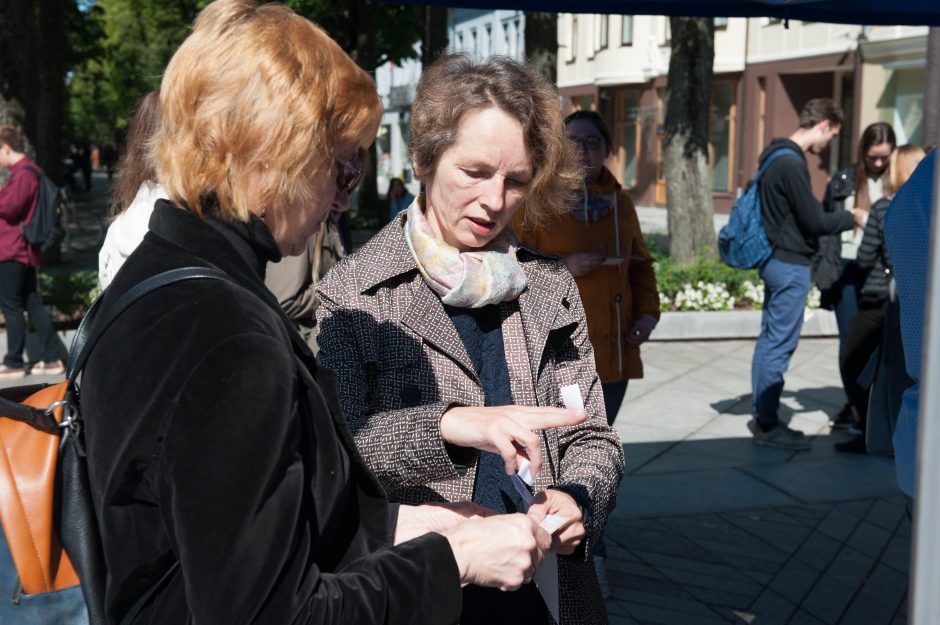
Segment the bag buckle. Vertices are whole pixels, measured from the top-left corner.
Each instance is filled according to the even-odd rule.
[[[69,428],[74,430],[76,426],[75,423],[77,419],[77,412],[74,405],[70,400],[66,398],[52,403],[44,412],[45,415],[54,417],[53,412],[60,407],[64,407],[62,421],[57,423],[57,428],[62,429]]]

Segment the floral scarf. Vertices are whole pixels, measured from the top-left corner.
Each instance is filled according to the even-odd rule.
[[[407,210],[404,232],[408,246],[426,283],[441,299],[444,304],[465,308],[477,308],[517,298],[527,286],[527,279],[516,258],[516,247],[512,236],[506,229],[483,249],[477,251],[461,252],[435,236],[421,208],[422,197],[414,201]]]

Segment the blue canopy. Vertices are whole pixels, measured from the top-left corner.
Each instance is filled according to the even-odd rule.
[[[510,9],[552,12],[657,15],[675,15],[695,17],[762,17],[823,22],[872,25],[905,25],[940,26],[940,0],[901,0],[897,2],[882,0],[576,0],[406,0],[404,3],[493,10],[498,9]]]

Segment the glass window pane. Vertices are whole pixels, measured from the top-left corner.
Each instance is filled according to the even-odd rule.
[[[621,128],[621,134],[620,141],[624,151],[624,164],[622,173],[623,187],[630,188],[636,185],[636,172],[637,156],[636,152],[637,140],[637,125],[632,124],[624,124]]]
[[[711,96],[709,149],[712,168],[712,190],[722,192],[729,191],[730,139],[730,131],[732,99],[733,95],[733,82],[721,82],[714,85]]]
[[[621,44],[626,46],[627,45],[633,45],[633,15],[624,15],[622,18],[622,33]]]

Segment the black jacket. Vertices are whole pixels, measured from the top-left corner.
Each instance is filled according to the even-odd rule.
[[[799,153],[799,157],[785,156],[773,162],[760,180],[760,196],[765,229],[769,241],[774,248],[773,256],[781,261],[801,265],[810,265],[812,256],[816,252],[820,235],[835,234],[852,228],[855,224],[851,213],[843,211],[839,213],[824,213],[820,204],[813,194],[807,164],[801,148],[790,139],[776,138],[766,147],[759,158],[761,164],[771,152],[786,146]]]
[[[147,276],[168,269],[194,265],[220,267],[241,286],[214,280],[196,280],[164,287],[135,304],[116,321],[96,347],[86,366],[82,388],[91,482],[108,568],[106,603],[109,619],[113,624],[178,560],[181,567],[135,622],[153,624],[452,623],[462,609],[459,576],[449,543],[435,533],[390,549],[390,526],[397,508],[388,507],[384,491],[358,455],[339,407],[332,370],[318,368],[310,351],[291,326],[262,282],[264,262],[280,258],[272,237],[261,221],[238,225],[203,220],[166,202],[159,202],[151,220],[149,234],[120,271],[105,296],[104,306]]]
[[[866,278],[861,290],[862,297],[880,304],[889,301],[889,285],[892,269],[890,257],[884,241],[884,218],[890,203],[889,198],[880,198],[871,207],[861,243],[857,255],[857,263],[866,273]]]

